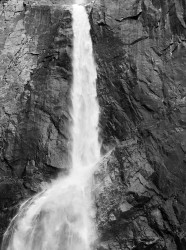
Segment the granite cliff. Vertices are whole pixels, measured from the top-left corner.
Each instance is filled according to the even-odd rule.
[[[98,246],[99,250],[115,249],[186,250],[186,139],[186,72],[186,5],[184,0],[97,0],[92,2],[88,8],[91,26],[91,31],[98,74],[97,86],[99,103],[101,108],[100,121],[100,133],[102,140],[102,151],[105,155],[99,169],[95,174],[95,193],[97,213],[96,217],[100,239]],[[0,78],[0,125],[0,231],[2,235],[21,201],[40,190],[45,183],[56,177],[58,173],[68,171],[68,153],[70,146],[70,136],[67,129],[71,122],[69,114],[70,100],[69,96],[72,77],[72,21],[69,1],[54,1],[0,0]]]
[[[67,129],[66,123],[70,123],[68,108],[70,104],[69,93],[72,75],[71,57],[72,43],[71,15],[70,11],[60,5],[52,7],[52,4],[39,2],[26,2],[25,1],[1,1],[1,30],[0,41],[1,53],[1,85],[0,90],[1,100],[0,113],[1,134],[0,183],[0,205],[1,213],[0,226],[2,234],[6,227],[10,218],[15,212],[20,201],[39,191],[43,184],[56,176],[60,168],[65,168],[68,162],[68,147],[69,135]]]

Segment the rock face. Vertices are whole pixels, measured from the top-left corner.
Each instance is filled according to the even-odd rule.
[[[68,125],[70,124],[69,110],[70,102],[69,93],[72,77],[71,55],[73,34],[72,29],[71,14],[69,10],[58,5],[47,5],[41,2],[29,3],[18,0],[11,0],[9,1],[1,1],[0,6],[0,48],[1,52],[0,59],[0,94],[1,98],[0,103],[0,187],[0,224],[1,236],[5,230],[20,201],[40,190],[41,186],[56,176],[60,169],[67,169],[68,163],[69,141]]]
[[[105,158],[102,167],[96,174],[96,198],[98,227],[101,237],[100,249],[153,249],[182,250],[186,249],[186,219],[185,215],[186,203],[185,187],[186,183],[186,96],[186,75],[185,71],[186,63],[186,8],[185,1],[167,0],[163,1],[153,0],[104,0],[95,2],[90,14],[90,18],[92,25],[92,35],[98,70],[98,89],[101,112],[100,124],[103,141],[103,151],[113,150]]]
[[[100,239],[98,250],[132,249],[139,250],[186,250],[186,139],[186,72],[186,5],[184,0],[95,0],[88,8],[92,28],[91,32],[98,72],[97,88],[101,112],[100,119],[100,132],[102,140],[102,151],[105,155],[99,169],[95,174],[95,192],[97,212],[96,217]],[[68,169],[70,141],[69,129],[70,119],[69,113],[70,101],[70,88],[72,80],[72,21],[70,9],[67,5],[73,1],[43,0],[39,1],[17,0],[0,0],[0,7],[0,108],[0,232],[2,236],[20,201],[39,191],[42,185],[57,175],[60,169],[64,171]]]

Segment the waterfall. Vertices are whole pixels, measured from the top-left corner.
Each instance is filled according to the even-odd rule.
[[[94,212],[91,196],[91,179],[96,165],[100,158],[100,147],[98,141],[98,128],[99,109],[96,97],[96,67],[94,62],[91,38],[90,35],[90,26],[87,13],[84,6],[78,5],[73,5],[73,25],[74,39],[73,62],[73,70],[72,107],[71,116],[72,114],[73,124],[71,129],[72,137],[72,169],[69,175],[65,178],[60,177],[56,180],[44,191],[31,198],[22,204],[17,214],[10,224],[4,236],[2,250],[90,250],[96,238],[95,227],[93,219],[92,219]]]
[[[95,165],[99,158],[100,150],[98,140],[98,133],[97,129],[99,116],[99,109],[98,104],[96,98],[97,95],[96,90],[96,76],[97,78],[96,68],[93,57],[92,44],[90,33],[90,26],[86,11],[84,7],[79,5],[74,5],[73,12],[74,23],[73,27],[74,35],[74,56],[73,71],[74,81],[72,93],[73,106],[73,110],[72,115],[74,124],[72,131],[73,144],[72,155],[72,163],[75,169],[87,167],[91,167],[91,165]]]

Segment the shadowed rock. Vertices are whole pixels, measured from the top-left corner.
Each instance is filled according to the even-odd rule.
[[[185,117],[186,104],[185,99],[185,52],[186,30],[185,5],[184,1],[175,1],[171,0],[163,1],[103,1],[96,1],[90,13],[90,18],[92,25],[92,38],[94,42],[94,49],[98,66],[98,92],[101,109],[100,127],[103,140],[103,153],[114,147],[111,154],[105,158],[99,173],[96,174],[97,184],[96,204],[98,208],[97,213],[98,226],[102,242],[99,249],[185,249],[186,245],[185,230],[185,208],[186,204],[185,187],[186,174],[185,169]]]
[[[13,1],[1,2],[0,7],[1,14],[0,17],[1,28],[0,45],[1,53],[0,80],[0,93],[1,97],[0,106],[0,146],[1,150],[0,165],[0,185],[2,190],[1,197],[1,235],[7,226],[8,221],[14,212],[19,201],[24,199],[34,193],[39,191],[45,182],[56,176],[60,169],[64,170],[68,169],[69,158],[68,154],[69,150],[69,143],[70,139],[68,129],[70,121],[69,110],[70,103],[69,92],[72,76],[71,56],[72,46],[72,33],[71,14],[69,10],[61,6],[57,6],[38,5],[30,2],[18,1]]]

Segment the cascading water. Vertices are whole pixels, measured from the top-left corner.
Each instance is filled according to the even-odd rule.
[[[93,57],[92,44],[90,34],[90,27],[87,13],[84,6],[74,5],[73,10],[74,51],[73,54],[73,74],[74,78],[72,90],[72,102],[73,106],[71,114],[73,119],[72,134],[72,170],[68,177],[60,178],[52,183],[49,188],[22,204],[18,213],[12,221],[4,236],[2,250],[90,250],[95,239],[95,233],[94,224],[92,218],[93,209],[91,195],[91,178],[96,164],[100,158],[100,149],[98,141],[98,128],[99,108],[96,99],[96,69]]]
[[[72,93],[73,107],[72,118],[73,116],[74,125],[72,131],[73,145],[72,154],[72,158],[73,166],[75,166],[74,170],[86,167],[90,167],[95,164],[99,160],[100,154],[100,150],[98,140],[98,130],[97,130],[99,115],[99,109],[98,104],[96,100],[97,93],[96,92],[96,76],[97,78],[96,68],[93,57],[92,43],[89,31],[90,31],[90,26],[87,14],[85,9],[83,6],[75,5],[73,9],[73,13],[74,23],[73,27],[74,35],[74,60],[73,69],[74,81]]]

